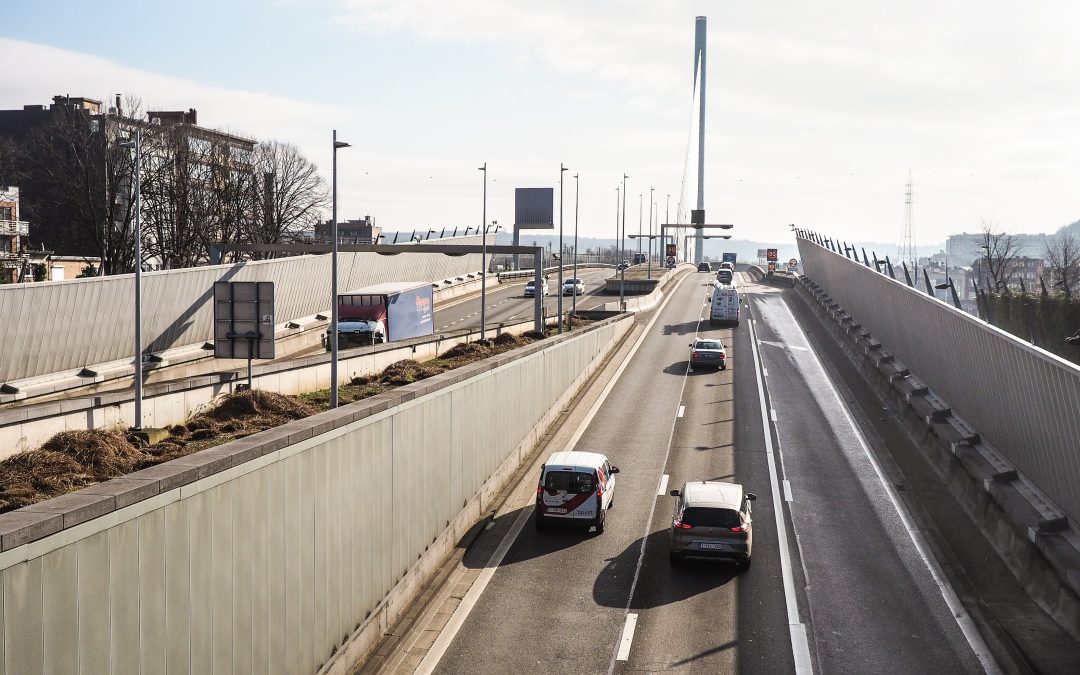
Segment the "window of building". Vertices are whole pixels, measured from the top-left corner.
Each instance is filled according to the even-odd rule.
[[[0,206],[0,220],[10,221],[14,219],[13,216],[13,208],[9,206]]]

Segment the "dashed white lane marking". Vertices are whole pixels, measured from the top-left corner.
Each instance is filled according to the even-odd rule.
[[[777,415],[776,411],[774,408],[770,409],[770,415],[771,419],[773,422],[777,422]]]
[[[767,378],[769,376],[768,374],[768,370],[765,368],[763,368],[763,376]]]
[[[685,406],[681,405],[678,410],[677,417],[681,418],[684,417],[685,410]]]
[[[660,480],[657,492],[657,496],[665,496],[667,493],[667,488],[669,480],[669,474],[663,474]]]
[[[790,482],[786,479],[782,481],[783,485],[784,497],[786,502],[793,502],[793,498],[791,490]]]
[[[636,613],[629,613],[626,617],[619,648],[616,658],[617,661],[627,661],[630,653],[638,616]]]

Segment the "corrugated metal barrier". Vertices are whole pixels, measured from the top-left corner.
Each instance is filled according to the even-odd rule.
[[[926,294],[800,236],[798,244],[806,276],[823,289],[960,416],[976,428],[998,451],[1074,521],[1080,523],[1080,367],[1041,349]]]
[[[0,384],[130,358],[134,351],[134,274],[56,282],[0,286]],[[276,322],[280,323],[330,309],[330,255],[320,255],[143,273],[143,318],[144,352],[156,352],[211,339],[213,314],[212,291],[215,281],[275,281]],[[436,281],[482,268],[479,253],[456,257],[405,253],[388,257],[372,253],[343,253],[339,255],[339,287],[342,291],[388,281]],[[453,243],[480,244],[480,236],[456,238]]]

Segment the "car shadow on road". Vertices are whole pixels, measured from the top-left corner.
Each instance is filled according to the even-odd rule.
[[[735,566],[721,561],[688,559],[672,565],[668,557],[668,533],[665,529],[650,534],[646,539],[644,560],[635,594],[630,603],[630,610],[642,610],[680,602],[726,585],[740,573]],[[639,538],[616,557],[609,560],[593,584],[593,599],[598,605],[622,609],[626,607],[626,598],[641,549],[642,540]]]
[[[567,524],[559,523],[549,523],[541,533],[535,530],[535,513],[529,517],[521,532],[503,559],[501,566],[511,565],[556,553],[562,550],[579,545],[583,542],[597,536],[594,530],[578,523]],[[515,522],[526,506],[500,516],[510,523]],[[470,566],[486,566],[487,558],[482,561],[473,561]]]
[[[663,335],[692,335],[697,333],[699,321],[692,321],[674,324],[665,324],[663,327]]]

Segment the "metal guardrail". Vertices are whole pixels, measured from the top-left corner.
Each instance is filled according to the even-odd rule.
[[[924,383],[944,400],[1042,493],[1075,522],[1080,522],[1080,367],[875,270],[800,236],[797,240],[806,277],[818,285]]]
[[[499,280],[533,277],[535,272],[531,270],[522,270],[498,273]],[[578,263],[577,269],[590,268],[606,268],[615,269],[614,265],[603,263]],[[557,266],[551,267],[543,268],[544,273],[557,272],[560,268]],[[573,269],[574,265],[563,265],[564,271]]]

